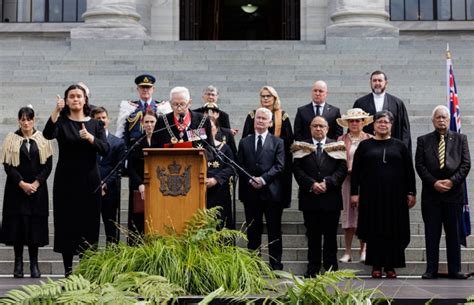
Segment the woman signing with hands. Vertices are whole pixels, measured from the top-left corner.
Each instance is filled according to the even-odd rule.
[[[107,141],[103,123],[89,117],[90,109],[87,96],[84,88],[76,84],[68,87],[65,92],[64,99],[57,97],[56,105],[44,129],[43,133],[46,139],[57,139],[59,150],[59,155],[54,179],[53,194],[54,232],[54,251],[62,254],[66,277],[72,272],[72,261],[74,255],[81,255],[88,248],[97,244],[99,235],[101,193],[94,191],[101,182],[97,162],[97,153],[103,156],[107,154],[109,147]]]

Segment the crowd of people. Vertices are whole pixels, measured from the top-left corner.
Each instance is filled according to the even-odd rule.
[[[22,107],[18,113],[19,130],[8,134],[3,143],[1,158],[7,174],[0,241],[15,248],[14,277],[23,277],[23,246],[28,245],[31,277],[41,277],[38,265],[38,248],[48,244],[48,192],[46,181],[52,169],[53,155],[51,140],[56,138],[59,149],[53,187],[54,251],[62,254],[66,277],[71,273],[74,254],[82,256],[85,250],[97,247],[101,213],[108,243],[117,243],[120,239],[116,224],[120,203],[121,175],[129,176],[128,243],[133,246],[145,230],[144,212],[137,205],[137,196],[143,200],[145,196],[143,148],[184,147],[205,148],[208,168],[205,183],[207,190],[207,208],[220,206],[221,228],[236,228],[231,194],[238,176],[239,198],[244,206],[248,249],[261,251],[264,216],[268,235],[269,263],[273,270],[282,270],[282,213],[291,205],[293,176],[298,184],[299,211],[302,211],[308,244],[308,263],[305,277],[315,277],[323,270],[338,270],[338,262],[347,263],[353,260],[352,247],[354,236],[359,239],[359,261],[372,267],[372,278],[397,278],[396,268],[406,267],[405,250],[410,241],[410,222],[409,211],[416,203],[415,169],[422,181],[421,209],[425,226],[427,267],[422,279],[438,278],[439,248],[442,226],[446,233],[448,277],[456,279],[468,278],[461,270],[460,247],[464,237],[460,226],[466,179],[470,169],[470,155],[466,136],[449,130],[450,110],[444,106],[437,106],[432,113],[433,131],[418,138],[414,166],[412,158],[410,125],[406,107],[400,99],[386,92],[388,81],[385,72],[375,70],[370,77],[371,92],[355,101],[353,107],[342,115],[339,108],[326,102],[329,93],[327,83],[319,79],[312,85],[309,103],[297,109],[293,126],[276,90],[270,86],[263,86],[259,92],[259,103],[246,117],[239,144],[234,141],[240,130],[230,125],[229,115],[218,105],[219,93],[217,87],[209,86],[202,93],[203,105],[193,110],[189,89],[175,86],[170,92],[169,101],[153,100],[155,77],[146,73],[135,78],[139,100],[121,102],[115,136],[108,130],[109,118],[107,109],[89,104],[89,90],[84,83],[68,86],[63,97],[59,97],[42,133],[34,128],[35,114],[31,107]],[[337,234],[340,223],[344,232],[344,254],[338,259]]]

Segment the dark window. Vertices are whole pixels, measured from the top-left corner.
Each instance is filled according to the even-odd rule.
[[[0,0],[0,10],[1,22],[83,22],[82,15],[86,11],[87,0]]]
[[[390,0],[390,19],[393,21],[428,21],[432,20],[451,21],[459,21],[474,20],[474,0]]]

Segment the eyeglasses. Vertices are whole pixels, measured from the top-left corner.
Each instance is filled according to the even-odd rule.
[[[354,123],[352,122],[358,123],[362,121],[361,119],[349,119],[348,122],[350,123]]]
[[[171,106],[174,108],[185,108],[187,105],[187,103],[171,103]]]
[[[322,129],[327,127],[327,125],[317,124],[311,124],[310,126],[313,128],[320,128]]]
[[[266,98],[270,98],[274,96],[271,95],[261,95],[260,97],[264,99]]]

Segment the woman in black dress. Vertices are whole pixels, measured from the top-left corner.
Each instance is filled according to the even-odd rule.
[[[290,148],[294,141],[294,136],[290,120],[287,113],[281,109],[281,103],[278,94],[274,88],[270,86],[263,86],[260,91],[260,106],[269,109],[273,114],[272,118],[273,120],[272,126],[269,127],[268,131],[275,136],[282,139],[284,141],[285,155],[285,166],[283,174],[282,183],[285,187],[283,191],[283,199],[282,201],[283,207],[290,207],[291,203],[292,182],[293,178],[292,169],[292,161],[293,163],[292,155]],[[255,110],[252,110],[247,116],[245,122],[242,135],[242,138],[254,133],[254,124]]]
[[[45,126],[43,133],[46,139],[58,139],[59,156],[55,174],[53,192],[54,234],[54,251],[62,254],[66,277],[72,272],[73,255],[81,255],[86,249],[97,244],[99,235],[101,200],[101,191],[95,191],[101,182],[97,162],[97,153],[105,157],[109,148],[103,123],[89,117],[90,110],[85,89],[78,85],[71,85],[65,92],[64,99],[58,98],[57,104]]]
[[[34,110],[30,107],[22,107],[18,113],[19,128],[16,132],[8,134],[3,143],[1,159],[3,163],[7,176],[4,195],[2,229],[0,234],[2,243],[14,246],[15,262],[13,276],[18,279],[23,277],[23,246],[28,245],[30,260],[30,274],[33,279],[41,276],[38,264],[38,248],[49,244],[48,231],[48,191],[46,181],[52,169],[52,157],[53,151],[51,142],[45,139],[40,131],[34,130],[35,118]]]
[[[207,190],[207,208],[210,208],[218,206],[222,207],[221,214],[221,227],[225,227],[229,229],[234,229],[234,224],[232,214],[231,194],[230,190],[231,178],[235,173],[226,158],[217,155],[217,150],[224,154],[229,158],[233,160],[233,152],[227,144],[216,139],[216,136],[218,132],[217,119],[211,116],[211,132],[213,137],[215,150],[209,148],[207,149],[208,155],[208,166],[206,182]]]
[[[355,152],[352,169],[351,184],[351,205],[359,208],[358,224],[356,233],[360,239],[367,244],[365,264],[373,266],[372,277],[381,278],[383,266],[387,278],[396,278],[395,268],[405,267],[405,250],[409,243],[410,237],[409,209],[416,204],[416,190],[415,175],[411,157],[405,145],[400,140],[389,137],[393,121],[393,115],[385,110],[374,114],[374,125],[375,137],[361,142]]]
[[[130,190],[128,216],[128,228],[129,232],[128,241],[129,245],[134,245],[136,240],[135,237],[144,235],[144,212],[134,213],[133,204],[133,191],[139,191],[142,199],[145,200],[144,169],[144,158],[143,149],[148,148],[157,147],[156,137],[153,137],[153,133],[157,120],[156,114],[152,111],[147,111],[143,118],[143,125],[145,133],[145,137],[140,142],[130,153],[128,161],[128,173],[130,181]]]

